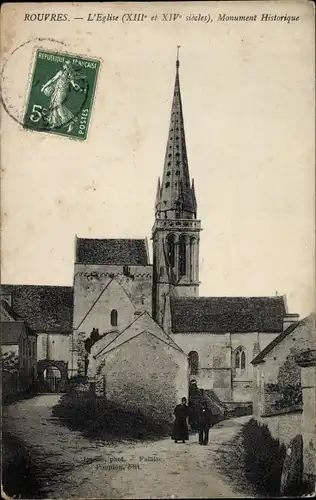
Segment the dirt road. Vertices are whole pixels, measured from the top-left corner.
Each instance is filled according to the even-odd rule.
[[[59,401],[60,395],[41,395],[14,404],[6,408],[4,416],[12,434],[23,441],[34,450],[36,465],[40,466],[40,478],[43,485],[42,498],[120,498],[124,499],[145,498],[181,498],[244,497],[234,490],[228,479],[219,474],[216,467],[218,459],[217,450],[223,447],[238,431],[240,427],[250,417],[242,417],[221,423],[210,431],[210,445],[201,447],[197,442],[197,435],[190,436],[190,442],[175,444],[170,438],[152,442],[121,441],[114,443],[97,442],[88,440],[78,432],[71,431],[52,416],[52,408]]]

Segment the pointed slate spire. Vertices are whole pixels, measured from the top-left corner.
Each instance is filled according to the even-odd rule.
[[[182,105],[179,76],[179,68],[180,64],[177,56],[175,82],[169,130],[160,195],[160,206],[155,208],[160,218],[168,218],[172,219],[177,218],[184,219],[196,217],[196,206],[194,193],[191,187],[187,155]]]

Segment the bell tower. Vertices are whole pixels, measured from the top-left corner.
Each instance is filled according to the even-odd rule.
[[[199,278],[199,236],[201,229],[201,223],[197,218],[197,204],[195,195],[194,180],[190,181],[189,169],[187,155],[184,125],[179,76],[179,54],[176,63],[176,73],[170,123],[162,179],[158,179],[155,207],[155,222],[152,230],[153,250],[153,317],[162,327],[165,320],[166,303],[171,295],[182,296],[198,296]]]

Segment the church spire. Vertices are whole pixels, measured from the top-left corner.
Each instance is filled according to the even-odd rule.
[[[194,188],[191,187],[186,146],[183,115],[179,75],[179,47],[178,45],[177,53],[175,82],[169,129],[162,181],[160,192],[160,198],[159,202],[156,206],[156,213],[159,218],[164,218],[173,219],[177,218],[184,219],[191,219],[196,217],[196,205],[195,201]]]

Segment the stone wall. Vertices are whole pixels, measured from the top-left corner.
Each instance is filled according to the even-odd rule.
[[[295,328],[292,327],[288,334],[265,355],[264,361],[254,366],[253,383],[253,392],[254,414],[259,415],[263,412],[271,411],[277,408],[286,407],[286,402],[288,399],[290,405],[301,402],[301,392],[300,388],[301,378],[301,374],[300,369],[295,360],[298,353],[305,349],[313,349],[316,347],[315,320],[315,315],[311,314],[298,323]]]
[[[48,359],[59,361],[69,362],[69,337],[71,336],[71,332],[67,333],[47,333],[43,332],[38,334],[37,341],[37,360]]]
[[[74,285],[74,312],[73,321],[74,329],[72,341],[71,369],[73,374],[82,371],[83,362],[82,355],[82,343],[90,334],[93,328],[97,328],[101,336],[113,330],[111,319],[111,310],[117,310],[117,331],[122,331],[133,321],[135,312],[151,311],[152,299],[152,266],[120,266],[75,264]]]
[[[205,333],[172,334],[172,337],[185,353],[188,354],[192,351],[197,351],[199,358],[199,363],[198,372],[190,374],[190,379],[195,379],[199,387],[205,389],[213,389],[222,401],[230,401],[232,396],[231,391],[231,355],[230,334],[217,334],[205,332]]]
[[[304,472],[305,479],[312,484],[316,484],[316,401],[316,350],[309,350],[300,354],[296,359],[301,368],[301,381],[303,396],[303,450]]]
[[[138,409],[145,414],[164,420],[173,421],[173,408],[180,402],[182,397],[188,397],[188,369],[186,356],[150,334],[143,332],[105,354],[100,372],[97,376],[96,385],[100,393],[104,387],[107,399],[129,409]]]
[[[293,438],[297,435],[302,433],[302,409],[299,407],[293,407],[288,409],[275,412],[264,413],[259,417],[255,417],[259,422],[268,426],[271,434],[274,438],[279,440],[281,444],[288,445]]]

